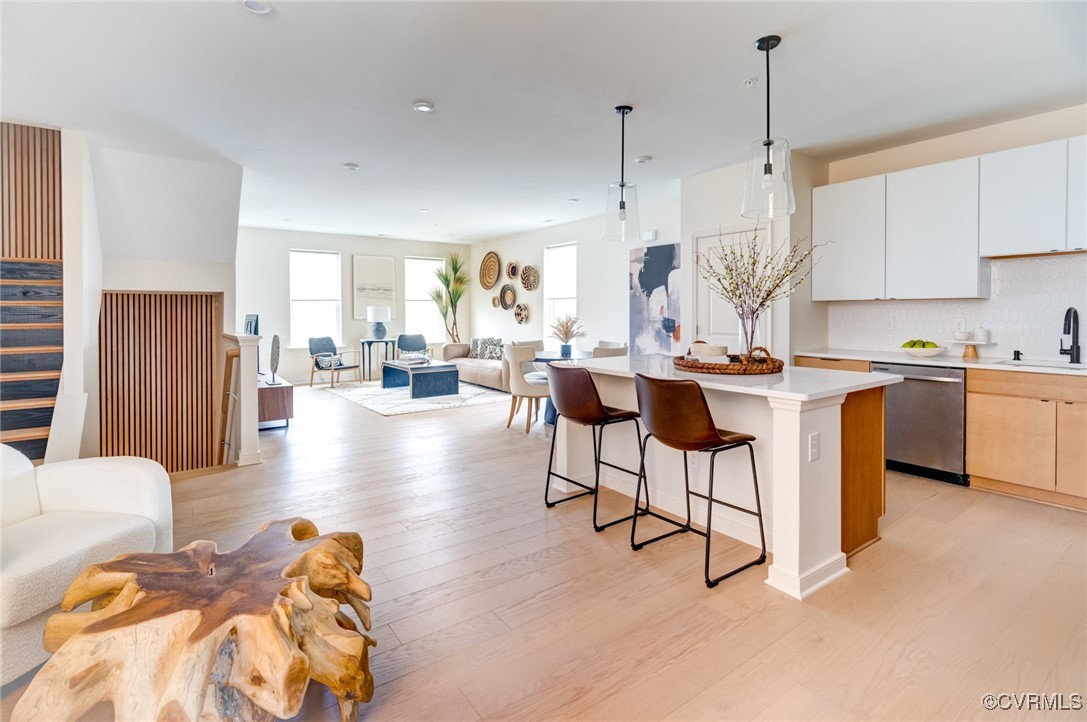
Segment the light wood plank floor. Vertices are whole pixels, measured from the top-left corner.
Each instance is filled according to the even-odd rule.
[[[174,480],[175,540],[178,547],[197,539],[215,539],[222,549],[238,546],[266,519],[300,515],[313,519],[321,531],[356,530],[367,544],[363,577],[373,584],[375,698],[361,713],[368,719],[804,720],[1087,719],[1087,712],[986,711],[980,701],[984,693],[1087,693],[1087,515],[899,474],[890,474],[882,541],[850,559],[851,575],[800,603],[763,584],[767,567],[753,568],[709,591],[701,580],[701,537],[680,535],[633,553],[626,524],[595,534],[590,527],[590,498],[546,510],[541,499],[551,427],[505,429],[505,404],[384,418],[321,390],[295,387],[296,417],[289,430],[261,432],[265,464]],[[334,699],[312,684],[300,719],[337,720]],[[751,556],[752,548],[719,536],[720,564]],[[608,492],[601,501],[608,513],[626,513],[630,500]],[[19,690],[4,698],[4,721]]]

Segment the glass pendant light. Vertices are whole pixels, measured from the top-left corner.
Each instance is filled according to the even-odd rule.
[[[781,43],[780,35],[768,35],[757,40],[755,47],[766,55],[766,137],[751,144],[751,161],[745,177],[745,188],[741,216],[749,218],[761,218],[770,219],[784,217],[795,212],[795,199],[791,180],[790,151],[788,141],[782,138],[772,138],[770,131],[770,82],[769,53]]]
[[[636,185],[625,182],[625,118],[634,109],[630,106],[623,105],[615,107],[615,112],[621,116],[621,161],[620,182],[610,184],[607,203],[604,215],[603,241],[622,242],[640,240],[640,232]]]

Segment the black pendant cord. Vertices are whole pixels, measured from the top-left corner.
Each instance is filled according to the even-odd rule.
[[[771,150],[771,144],[770,140],[771,136],[770,119],[770,61],[769,59],[771,46],[768,43],[765,50],[766,74],[766,134],[764,144],[766,148],[766,162],[764,172],[767,175],[772,175]]]
[[[621,117],[621,133],[620,182],[620,198],[619,209],[621,213],[626,210],[625,195],[626,186],[625,179],[625,118],[634,109],[629,106],[618,106],[614,109]]]

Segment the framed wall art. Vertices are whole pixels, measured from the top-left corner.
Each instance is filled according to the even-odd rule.
[[[396,319],[395,286],[395,261],[393,257],[353,255],[353,293],[354,297],[353,318],[357,320],[366,320],[368,306],[388,306],[391,311],[391,318]]]

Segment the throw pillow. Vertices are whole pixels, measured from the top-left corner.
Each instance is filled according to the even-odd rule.
[[[468,358],[480,358],[479,350],[480,342],[485,339],[477,338],[470,338],[470,346],[468,356]]]
[[[490,338],[483,339],[480,345],[480,358],[492,360],[502,360],[503,356],[503,346],[501,338]]]
[[[319,370],[330,370],[335,364],[336,368],[342,364],[339,355],[321,355],[315,357],[316,365]]]

